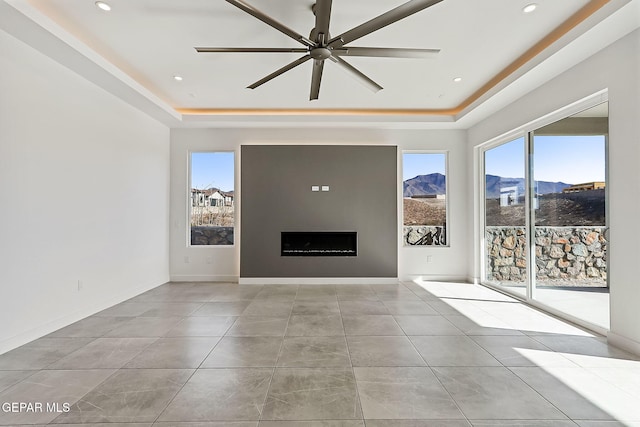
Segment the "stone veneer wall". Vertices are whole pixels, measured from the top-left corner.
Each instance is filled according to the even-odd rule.
[[[403,241],[405,246],[447,246],[446,237],[446,226],[403,226]]]
[[[191,245],[234,245],[234,227],[208,226],[191,226]]]
[[[535,234],[536,278],[546,284],[564,286],[593,286],[602,287],[606,286],[607,270],[607,243],[604,233],[606,227],[536,227]],[[489,280],[506,281],[526,281],[526,240],[524,227],[486,227],[487,261],[487,275]]]

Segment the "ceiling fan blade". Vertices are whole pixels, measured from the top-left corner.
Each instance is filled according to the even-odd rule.
[[[258,19],[270,26],[287,35],[297,41],[307,46],[312,47],[315,45],[312,41],[265,14],[249,4],[242,0],[225,0],[229,3],[235,6]]]
[[[195,47],[195,50],[199,53],[306,53],[310,50],[307,48],[227,48],[205,47]]]
[[[441,51],[438,49],[423,49],[401,48],[382,48],[360,47],[345,47],[347,46],[337,49],[331,49],[332,55],[345,56],[376,57],[405,58],[433,58]]]
[[[306,55],[292,62],[261,79],[246,88],[254,89],[265,83],[282,74],[294,68],[311,59],[311,55]]]
[[[351,65],[347,62],[338,56],[333,56],[329,57],[334,63],[340,66],[351,74],[368,87],[375,92],[383,89],[383,88],[364,74]]]
[[[316,0],[314,11],[316,19],[315,20],[315,33],[317,36],[316,42],[322,44],[327,42],[329,37],[329,30],[331,10],[332,4],[332,0]]]
[[[315,59],[314,61],[312,77],[311,86],[310,96],[310,100],[318,100],[321,82],[324,64],[324,60]]]
[[[444,0],[411,0],[399,6],[335,37],[330,40],[328,45],[335,48],[340,47],[398,21],[436,4]]]

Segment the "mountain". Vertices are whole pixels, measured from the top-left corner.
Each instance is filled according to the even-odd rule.
[[[486,175],[486,198],[491,199],[500,197],[500,189],[506,187],[510,187],[517,186],[519,195],[524,195],[524,178],[508,178],[492,175]],[[561,193],[563,189],[573,185],[561,182],[536,181],[537,187],[536,194],[542,194]]]
[[[444,195],[446,192],[446,177],[439,173],[432,173],[434,174],[422,175],[403,181],[403,197],[409,197],[417,195],[435,195],[439,194]]]
[[[420,175],[403,182],[403,197],[409,197],[419,195],[434,195],[446,193],[446,177],[439,173],[424,175]],[[524,195],[524,178],[511,178],[492,175],[486,175],[486,198],[500,198],[500,188],[517,186],[519,195]],[[537,181],[537,194],[561,193],[563,189],[572,185],[562,182]]]

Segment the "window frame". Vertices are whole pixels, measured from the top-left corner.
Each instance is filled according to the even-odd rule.
[[[450,150],[418,150],[408,149],[400,151],[400,168],[399,179],[400,183],[399,200],[400,217],[399,226],[400,230],[399,235],[401,248],[450,248],[451,244],[450,211],[450,180],[448,176],[449,172]],[[405,223],[404,194],[404,159],[405,154],[423,154],[444,155],[445,197],[445,225],[444,227],[446,240],[444,245],[409,245],[405,243],[404,232]]]
[[[187,186],[186,209],[186,218],[185,222],[186,226],[185,234],[186,246],[188,248],[206,249],[235,248],[237,244],[237,240],[239,236],[238,229],[238,201],[235,197],[238,195],[237,186],[238,153],[234,149],[218,150],[204,149],[206,150],[188,150],[187,155]],[[194,154],[214,154],[216,153],[231,153],[233,156],[233,168],[232,172],[234,197],[233,206],[233,243],[228,245],[193,245],[191,242],[191,230],[192,200],[191,191],[193,187],[192,179],[193,175],[192,171]],[[205,197],[205,205],[207,199]],[[226,191],[221,189],[219,190]]]

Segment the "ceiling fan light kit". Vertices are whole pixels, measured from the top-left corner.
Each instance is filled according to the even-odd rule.
[[[337,36],[330,38],[329,34],[332,0],[317,0],[311,9],[315,15],[315,27],[311,30],[309,38],[305,37],[242,0],[226,0],[226,1],[305,46],[300,48],[265,48],[195,47],[197,53],[300,53],[304,55],[252,84],[247,88],[254,89],[296,67],[308,61],[313,60],[310,96],[310,100],[318,100],[324,66],[324,62],[328,59],[350,74],[373,91],[378,91],[383,88],[342,58],[348,56],[392,58],[429,58],[438,54],[440,49],[416,49],[345,46],[348,44],[367,35],[443,1],[444,0],[411,0]]]

